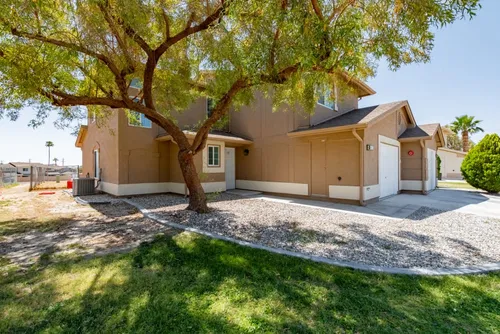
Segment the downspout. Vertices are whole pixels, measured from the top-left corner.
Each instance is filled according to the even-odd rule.
[[[360,172],[359,179],[360,181],[359,198],[360,205],[364,206],[365,205],[364,200],[364,144],[363,140],[359,135],[356,130],[357,129],[352,129],[352,132],[355,138],[359,141],[359,145],[360,161],[359,160],[360,168]]]
[[[426,191],[425,188],[425,178],[426,174],[425,157],[425,147],[424,140],[422,139],[420,140],[420,144],[422,151],[421,161],[422,175],[422,192],[424,195]]]

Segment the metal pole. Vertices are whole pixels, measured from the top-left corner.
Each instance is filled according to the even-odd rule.
[[[30,166],[30,186],[29,190],[32,191],[33,189],[33,166]]]

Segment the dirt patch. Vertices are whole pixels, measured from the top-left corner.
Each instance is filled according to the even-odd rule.
[[[37,191],[8,194],[4,194],[0,199],[0,258],[3,263],[9,263],[3,266],[3,271],[15,267],[25,267],[35,264],[43,265],[57,260],[95,254],[108,253],[131,248],[144,241],[151,240],[157,234],[165,231],[165,227],[157,224],[145,218],[133,207],[119,200],[106,204],[81,205],[75,202],[71,196],[61,190],[56,190],[54,195],[41,195]]]

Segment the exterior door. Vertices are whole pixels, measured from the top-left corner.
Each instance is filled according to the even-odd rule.
[[[99,152],[98,150],[94,150],[94,176],[96,179],[100,179],[100,169],[99,156]]]
[[[311,146],[311,195],[316,196],[328,196],[326,178],[326,140],[322,139],[323,140],[318,140],[312,141]]]
[[[399,147],[381,143],[380,146],[379,177],[380,189],[380,198],[381,198],[397,194],[399,190]]]
[[[235,189],[235,149],[226,147],[225,150],[225,173],[226,189]]]

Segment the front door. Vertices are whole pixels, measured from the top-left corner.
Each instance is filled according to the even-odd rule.
[[[235,189],[235,149],[226,147],[225,150],[225,173],[226,189]]]
[[[316,140],[311,142],[311,196],[327,196],[326,173],[326,140],[324,139]]]

